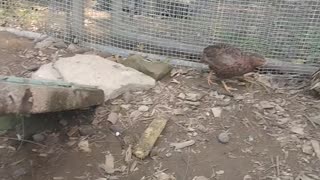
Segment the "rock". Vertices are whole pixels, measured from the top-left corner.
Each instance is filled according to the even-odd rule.
[[[149,109],[149,107],[144,105],[141,106],[137,109],[141,112],[147,112]]]
[[[223,110],[219,107],[214,107],[216,108],[212,108],[211,110],[214,117],[221,117],[222,111]]]
[[[44,135],[40,133],[41,134],[35,134],[32,136],[33,140],[33,141],[38,142],[43,142],[45,139],[46,138],[45,135]]]
[[[142,56],[138,55],[131,55],[133,56],[129,56],[126,60],[122,62],[123,65],[133,68],[143,73],[152,77],[156,80],[160,80],[161,79],[169,73],[172,69],[172,67],[168,64],[160,62],[150,62],[145,60]]]
[[[225,144],[229,142],[230,140],[229,134],[231,134],[227,132],[223,132],[219,134],[218,137],[218,141],[223,144]]]
[[[129,91],[147,90],[155,86],[155,80],[131,68],[123,66],[124,65],[103,58],[96,55],[82,55],[78,54],[72,57],[61,58],[55,62],[54,66],[48,73],[48,69],[41,68],[32,75],[32,78],[37,79],[47,79],[48,76],[52,77],[55,75],[47,75],[54,71],[58,72],[65,81],[80,84],[88,85],[92,86],[96,86],[103,90],[105,95],[105,101],[116,98],[126,92]],[[53,79],[58,79],[58,76]]]
[[[199,101],[203,96],[203,95],[196,93],[187,93],[185,99],[191,101],[196,102],[194,101]]]
[[[54,47],[60,49],[64,49],[68,47],[68,45],[64,42],[61,40],[58,41],[54,43],[53,44]]]
[[[116,124],[118,120],[118,114],[114,112],[111,112],[109,115],[107,120],[111,123],[114,124]]]
[[[183,93],[181,93],[178,95],[178,99],[179,98],[184,100],[186,97],[187,96]]]
[[[93,135],[97,132],[96,131],[91,125],[81,125],[79,128],[80,135],[83,136],[88,136]]]
[[[200,123],[197,127],[199,131],[202,131],[200,132],[204,133],[208,132],[208,129],[204,126],[201,124]]]
[[[0,76],[0,101],[2,105],[2,108],[0,108],[0,114],[16,114],[20,113],[25,114],[34,114],[69,110],[80,109],[101,104],[104,102],[104,95],[103,91],[94,87],[90,86],[86,86],[63,82],[63,81],[36,80],[32,79],[15,77],[10,76],[4,77]],[[7,95],[9,94],[12,98],[14,102],[13,104],[12,101]]]

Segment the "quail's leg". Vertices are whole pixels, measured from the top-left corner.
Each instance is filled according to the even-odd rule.
[[[211,80],[213,72],[211,71],[210,71],[208,76],[207,79],[208,85],[213,85],[213,81]]]
[[[226,82],[222,80],[221,81],[221,82],[224,88],[228,93],[232,94],[231,91],[232,90],[237,90],[237,89],[227,86]]]

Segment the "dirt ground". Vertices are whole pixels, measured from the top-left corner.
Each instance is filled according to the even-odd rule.
[[[45,140],[36,143],[32,138],[23,143],[16,140],[15,132],[9,132],[0,136],[0,180],[18,179],[25,180],[69,180],[73,179],[94,180],[114,179],[127,180],[147,180],[151,179],[164,180],[171,178],[158,177],[162,174],[174,176],[178,180],[196,180],[195,176],[203,176],[210,179],[233,180],[237,179],[302,180],[315,180],[320,179],[320,153],[316,143],[320,140],[319,125],[314,117],[319,116],[319,100],[312,96],[308,92],[284,89],[276,89],[269,92],[258,86],[248,87],[237,81],[229,84],[238,89],[233,97],[225,95],[219,84],[209,88],[206,82],[205,74],[191,69],[175,68],[171,76],[157,83],[156,87],[148,91],[142,92],[132,92],[106,103],[102,106],[83,111],[69,112],[54,117],[55,125],[50,124],[42,134]],[[29,77],[31,72],[41,65],[51,61],[54,49],[43,52],[34,49],[32,41],[0,31],[0,74]],[[131,149],[138,141],[140,136],[152,120],[159,117],[166,118],[168,122],[149,157],[143,160],[128,155]],[[115,172],[107,173],[101,166],[105,161],[105,157],[110,154],[114,157]],[[193,140],[195,144],[179,149],[172,148],[171,143],[183,142]],[[116,124],[111,126],[107,119],[110,113],[118,115]],[[225,143],[220,142],[218,136],[224,132],[229,133],[230,139]],[[116,136],[115,132],[120,132],[120,136]]]

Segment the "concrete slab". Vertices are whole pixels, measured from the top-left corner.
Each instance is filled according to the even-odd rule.
[[[24,78],[0,76],[0,115],[11,114],[32,114],[52,112],[86,108],[91,106],[98,105],[103,103],[104,95],[103,91],[94,87],[68,83],[61,81],[35,80]]]
[[[115,98],[124,93],[128,91],[142,90],[146,90],[151,88],[155,86],[155,80],[152,78],[134,69],[101,57],[96,55],[82,55],[79,54],[72,57],[61,58],[53,64],[43,66],[36,72],[32,76],[32,78],[37,79],[54,79],[56,80],[60,78],[65,81],[75,83],[96,86],[103,90],[105,95],[105,101]]]

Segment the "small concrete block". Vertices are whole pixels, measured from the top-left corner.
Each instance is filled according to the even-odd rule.
[[[104,95],[103,91],[94,87],[78,85],[61,81],[35,80],[24,78],[10,77],[0,76],[0,115],[5,114],[32,114],[52,112],[63,111],[67,110],[80,109],[96,105],[102,104],[104,101]]]
[[[130,56],[125,60],[121,62],[125,66],[133,68],[143,73],[152,77],[156,80],[159,80],[166,76],[172,69],[172,67],[168,64],[161,62],[154,62],[146,61],[142,56],[138,55],[133,55],[131,56]]]

